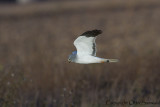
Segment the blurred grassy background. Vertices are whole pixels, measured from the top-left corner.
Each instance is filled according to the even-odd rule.
[[[0,4],[0,106],[5,107],[106,107],[106,100],[121,101],[128,101],[132,100],[143,101],[160,101],[160,77],[159,79],[160,71],[160,20],[160,1],[156,0],[136,0],[132,1],[122,0],[106,1],[85,1],[51,2],[37,3],[24,5],[8,4]],[[68,56],[75,48],[72,43],[79,35],[88,30],[94,29],[99,29],[103,30],[103,34],[96,39],[98,50],[97,56],[108,58],[117,58],[121,61],[118,63],[112,63],[85,65],[76,64],[67,62]],[[149,105],[149,107],[153,106],[155,107],[155,105]]]

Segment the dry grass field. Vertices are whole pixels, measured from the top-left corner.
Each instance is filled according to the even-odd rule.
[[[25,5],[18,5],[14,4],[6,5],[0,5],[0,107],[108,107],[119,106],[128,107],[130,104],[105,104],[108,100],[116,102],[132,101],[147,102],[156,102],[160,101],[160,20],[160,2],[157,0],[137,0],[133,2],[124,0],[120,1],[116,0],[111,1],[96,1],[92,2],[88,1],[78,2],[59,2],[37,3]],[[73,45],[73,41],[82,33],[87,30],[92,30],[94,29],[100,29],[104,32],[96,39],[98,50],[97,56],[107,58],[118,58],[121,62],[115,63],[94,64],[88,65],[83,65],[71,63],[67,63],[68,55],[76,49]],[[146,104],[135,104],[131,107],[141,107],[146,106]],[[149,107],[159,106],[160,103],[156,105],[154,104],[147,105]]]

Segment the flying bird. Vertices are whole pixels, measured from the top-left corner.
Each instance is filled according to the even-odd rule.
[[[100,30],[93,30],[91,31],[87,31],[80,35],[74,42],[75,48],[76,46],[77,51],[72,52],[71,56],[70,54],[68,60],[70,62],[72,62],[82,64],[100,63],[111,62],[118,62],[118,59],[108,59],[96,57],[96,45],[95,41],[97,36],[103,32]]]

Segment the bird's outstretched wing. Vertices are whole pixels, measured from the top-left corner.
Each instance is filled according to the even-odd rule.
[[[77,50],[77,54],[80,55],[89,55],[96,56],[96,42],[95,44],[96,36],[97,36],[103,32],[100,30],[93,30],[91,31],[87,31],[85,32],[77,38],[74,42],[74,44]]]

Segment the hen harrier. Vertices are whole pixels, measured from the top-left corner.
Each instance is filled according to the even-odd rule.
[[[70,62],[71,62],[83,64],[98,63],[113,62],[118,62],[118,59],[107,59],[96,57],[96,45],[95,41],[96,37],[97,36],[103,32],[100,30],[93,30],[91,31],[87,31],[85,32],[77,38],[74,42],[75,48],[76,46],[77,51],[72,52],[71,56],[70,54],[68,60]]]

